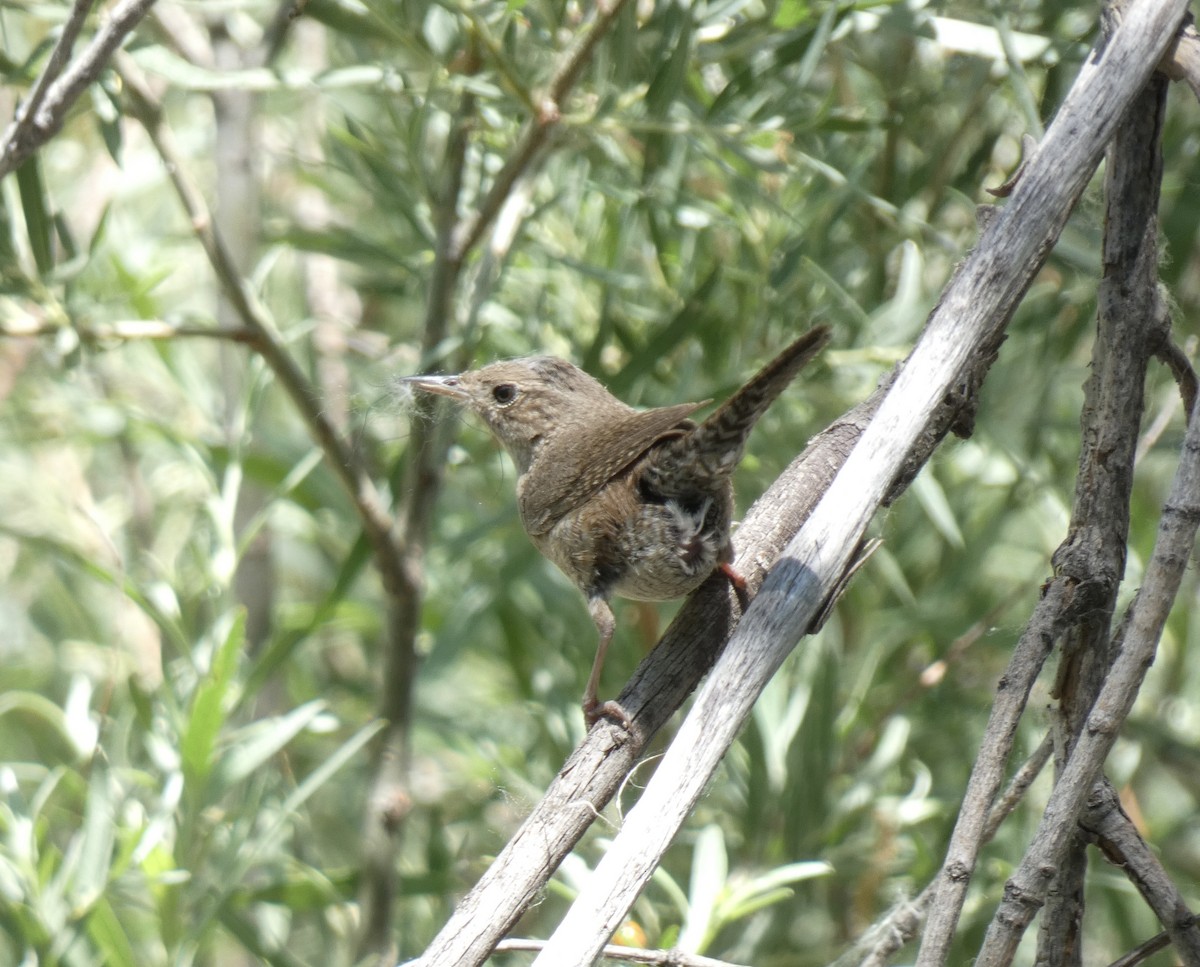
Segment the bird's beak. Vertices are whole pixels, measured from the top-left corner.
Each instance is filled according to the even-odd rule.
[[[413,388],[448,397],[461,401],[469,398],[468,392],[462,387],[458,376],[412,376],[401,378],[400,382]]]

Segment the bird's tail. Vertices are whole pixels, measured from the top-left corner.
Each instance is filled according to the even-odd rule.
[[[811,329],[783,351],[697,427],[657,448],[644,469],[641,484],[644,493],[673,498],[710,494],[723,487],[727,488],[729,480],[742,455],[747,437],[755,422],[803,368],[829,340],[830,332],[827,326],[818,326]]]
[[[830,340],[830,328],[824,324],[810,329],[785,349],[702,422],[691,435],[691,446],[698,452],[719,453],[734,466],[740,460],[745,441],[751,428],[800,371]]]

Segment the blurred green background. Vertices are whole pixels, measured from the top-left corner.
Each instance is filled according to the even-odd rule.
[[[468,261],[441,344],[422,358],[421,345],[448,142],[466,124],[465,212],[505,161],[560,53],[578,33],[589,3],[313,0],[276,43],[274,4],[245,1],[162,4],[128,46],[162,96],[175,138],[325,412],[399,502],[411,429],[391,378],[444,367],[460,353],[479,361],[537,351],[571,357],[637,406],[722,397],[813,320],[832,324],[835,344],[759,424],[737,482],[743,509],[822,425],[865,396],[911,345],[943,284],[977,236],[975,207],[1017,167],[1021,136],[1050,120],[1097,33],[1093,3],[809,3],[792,0],[630,3],[598,46],[515,208],[512,244]],[[222,320],[212,274],[144,131],[125,115],[121,80],[111,72],[79,102],[63,132],[0,190],[0,925],[0,964],[348,964],[355,960],[359,854],[384,633],[383,593],[350,502],[272,374],[249,349],[217,340],[91,338],[135,319],[204,327]],[[948,443],[876,529],[885,541],[821,632],[789,659],[621,934],[632,942],[687,948],[757,967],[821,964],[937,871],[998,677],[1065,532],[1078,453],[1078,415],[1093,329],[1103,208],[1097,180],[1023,303],[986,387],[973,439]],[[401,960],[419,954],[584,734],[578,702],[596,636],[578,592],[531,548],[517,520],[511,466],[481,427],[458,428],[422,565],[426,588],[413,722],[412,812],[403,831],[394,930]],[[1200,655],[1192,573],[1110,771],[1127,809],[1195,905],[1200,899]],[[1162,271],[1183,341],[1200,309],[1200,108],[1175,90],[1166,127]],[[1127,586],[1136,589],[1183,430],[1172,380],[1154,371],[1146,425],[1163,416],[1138,468]],[[1090,879],[1087,962],[1105,963],[1160,929],[1123,875],[1097,860]],[[957,962],[969,960],[1038,818],[1045,777],[983,855],[963,919]],[[0,2],[8,102],[26,91],[68,6],[51,2]],[[610,807],[516,931],[545,937],[620,818]],[[623,603],[601,693],[614,695],[676,607]],[[1043,686],[1019,736],[1018,755],[1041,741]],[[219,140],[230,133],[243,163],[221,161]],[[230,128],[229,92],[249,116]]]

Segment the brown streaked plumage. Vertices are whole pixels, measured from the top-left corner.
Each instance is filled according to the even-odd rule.
[[[731,560],[730,525],[733,506],[732,475],[741,458],[749,432],[771,403],[829,340],[829,328],[818,325],[795,341],[698,425],[688,418],[704,403],[683,404],[638,412],[611,395],[599,382],[565,360],[544,355],[500,362],[454,376],[416,376],[402,379],[407,386],[452,398],[481,417],[511,456],[517,468],[517,497],[522,523],[534,544],[583,591],[600,639],[582,704],[589,724],[606,714],[628,725],[627,713],[615,702],[597,701],[599,676],[616,622],[608,600],[615,595],[640,600],[667,600],[691,593],[718,567],[740,582],[727,563]]]

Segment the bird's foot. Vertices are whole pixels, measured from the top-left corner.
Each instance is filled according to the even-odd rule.
[[[740,607],[743,612],[749,607],[750,597],[746,581],[728,562],[722,562],[716,567],[729,581],[738,599]]]
[[[600,701],[594,698],[585,699],[582,708],[588,730],[602,718],[609,718],[628,732],[632,723],[630,717],[624,708],[615,700]]]

